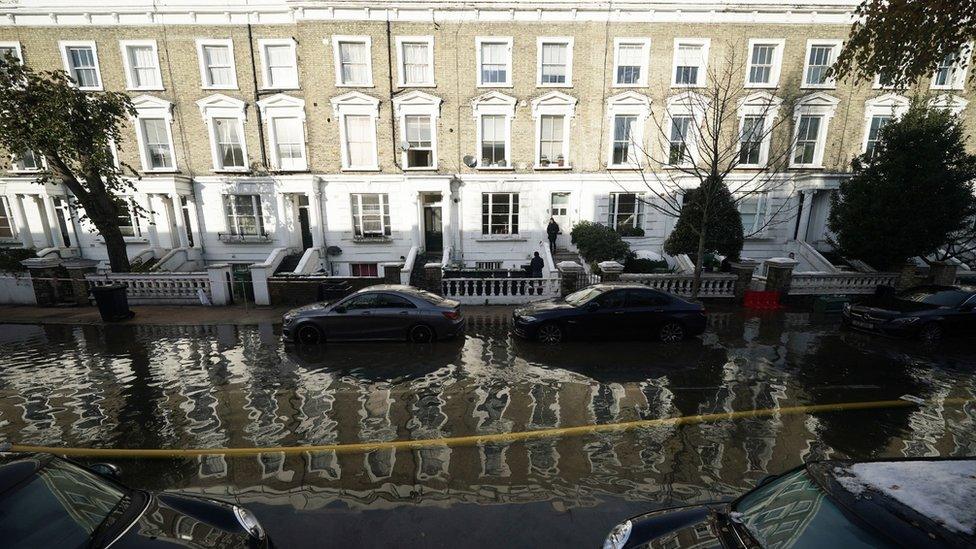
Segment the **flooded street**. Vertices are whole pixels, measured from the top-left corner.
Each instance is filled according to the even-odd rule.
[[[0,438],[18,444],[95,448],[186,449],[260,448],[268,450],[234,458],[219,453],[176,459],[114,459],[128,484],[155,489],[178,489],[241,502],[257,513],[278,547],[360,547],[599,546],[609,527],[633,514],[668,506],[733,497],[762,478],[810,460],[834,457],[976,455],[976,355],[969,340],[950,341],[940,348],[837,330],[838,317],[798,312],[767,313],[711,312],[705,336],[673,347],[651,342],[569,343],[553,349],[510,336],[509,309],[471,311],[466,338],[427,346],[400,344],[351,344],[298,348],[282,344],[279,326],[239,327],[122,326],[118,327],[0,325]],[[860,409],[833,409],[829,404],[877,403]],[[430,440],[413,448],[396,447],[391,441]],[[821,405],[813,414],[795,407]],[[368,448],[340,446],[376,442]],[[693,421],[673,419],[713,414]],[[325,448],[279,450],[296,446]]]

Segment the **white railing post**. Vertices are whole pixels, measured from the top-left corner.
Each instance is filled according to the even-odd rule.
[[[213,305],[229,305],[232,301],[232,272],[230,264],[214,264],[207,267],[207,273],[211,294],[211,301]]]

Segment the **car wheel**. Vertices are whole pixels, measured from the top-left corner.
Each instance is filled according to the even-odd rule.
[[[324,335],[319,327],[310,323],[306,323],[298,326],[295,331],[295,341],[302,344],[318,344],[324,342]]]
[[[537,331],[536,337],[541,342],[547,344],[557,344],[563,341],[564,335],[563,329],[558,324],[552,323],[542,324]]]
[[[434,341],[434,332],[428,325],[420,324],[412,327],[409,332],[408,337],[411,342],[418,343],[428,343]]]
[[[661,341],[665,343],[676,343],[682,341],[685,336],[685,329],[679,322],[668,322],[660,328],[658,336]]]
[[[919,334],[922,340],[928,343],[932,343],[941,340],[944,334],[943,328],[939,324],[931,323],[922,327]]]

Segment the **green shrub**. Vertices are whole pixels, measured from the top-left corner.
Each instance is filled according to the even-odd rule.
[[[623,241],[621,235],[613,229],[601,224],[585,221],[575,224],[571,231],[571,242],[575,244],[583,258],[590,263],[611,260],[623,261],[630,251],[629,245]]]
[[[662,259],[657,261],[645,258],[637,258],[635,254],[630,253],[624,265],[624,273],[644,274],[655,273],[671,272],[667,261]]]
[[[617,231],[622,237],[641,237],[645,236],[645,232],[642,228],[638,227],[624,227],[622,228],[618,228]]]
[[[0,248],[0,272],[23,272],[28,270],[20,262],[36,256],[36,250],[31,248],[27,249],[23,248]]]

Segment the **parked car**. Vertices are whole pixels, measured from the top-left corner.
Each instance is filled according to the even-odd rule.
[[[459,303],[419,289],[403,285],[375,285],[360,290],[334,303],[318,303],[294,309],[283,316],[283,333],[285,338],[299,343],[310,344],[344,340],[406,340],[416,342],[427,342],[454,337],[463,332],[464,322]]]
[[[590,286],[561,298],[535,302],[515,310],[512,318],[516,335],[553,345],[569,338],[638,338],[652,336],[669,343],[677,342],[687,337],[703,333],[706,326],[705,310],[701,304],[693,302],[637,284],[607,283]]]
[[[976,335],[976,286],[918,286],[890,296],[875,296],[857,304],[845,306],[842,313],[842,326],[894,336],[918,337],[926,341],[937,341],[945,336],[963,334]]]
[[[937,459],[862,462],[844,461],[814,462],[762,480],[758,487],[729,503],[712,503],[659,510],[632,518],[614,527],[605,540],[604,549],[707,547],[823,547],[827,548],[936,547],[975,547],[972,501],[976,496],[976,459]]]
[[[256,517],[248,509],[204,497],[166,492],[157,493],[129,488],[117,481],[118,469],[108,464],[100,464],[87,468],[76,463],[47,454],[9,454],[0,454],[0,537],[3,547],[14,549],[55,548],[140,548],[190,547],[211,548],[271,548],[272,544]]]

